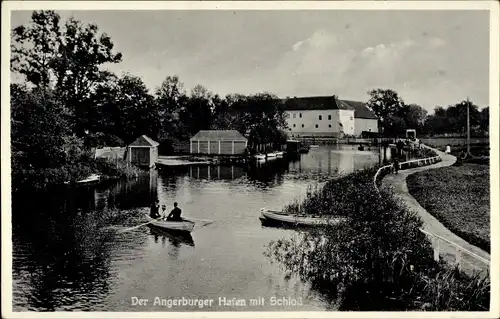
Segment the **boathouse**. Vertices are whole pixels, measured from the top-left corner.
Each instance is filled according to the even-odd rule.
[[[243,155],[247,147],[247,139],[242,134],[235,130],[201,130],[190,139],[190,153],[193,154],[222,155]]]
[[[132,143],[128,147],[128,161],[132,164],[137,166],[150,167],[154,166],[158,159],[158,147],[159,143],[153,140],[146,135],[142,135]]]

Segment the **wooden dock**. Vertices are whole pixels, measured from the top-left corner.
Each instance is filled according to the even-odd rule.
[[[162,166],[177,167],[182,166],[201,165],[205,165],[212,164],[212,162],[207,160],[197,161],[190,160],[182,157],[159,157],[155,164],[158,166]]]

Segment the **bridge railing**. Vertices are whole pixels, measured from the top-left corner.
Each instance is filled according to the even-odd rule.
[[[434,258],[437,262],[441,258],[452,264],[456,264],[459,269],[469,272],[475,273],[480,272],[486,269],[489,269],[490,261],[443,237],[429,232],[423,229],[419,230],[426,235],[430,239],[433,244],[434,252]],[[398,168],[401,170],[417,167],[431,165],[441,161],[440,155],[428,158],[416,159],[400,163]],[[392,172],[393,169],[393,165],[385,165],[378,169],[374,177],[374,186],[377,192],[379,192],[379,187],[384,176]],[[451,257],[446,251],[453,251],[454,253]],[[452,249],[443,249],[447,246]]]

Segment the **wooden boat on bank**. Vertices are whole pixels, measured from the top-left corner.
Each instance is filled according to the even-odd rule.
[[[174,221],[156,220],[150,217],[149,214],[145,214],[145,215],[147,219],[150,223],[147,225],[152,226],[153,226],[163,230],[169,231],[180,232],[185,232],[190,233],[193,229],[195,225],[195,222],[185,219],[181,221]]]
[[[261,208],[261,215],[259,218],[263,224],[282,224],[294,226],[321,226],[332,225],[340,223],[346,221],[346,217],[335,217],[329,218],[317,216],[299,215],[295,215],[282,212],[278,211],[269,210],[265,208]]]
[[[319,145],[310,145],[310,149],[318,149],[319,147]]]
[[[255,154],[254,157],[255,159],[260,160],[265,160],[266,158],[266,154]]]

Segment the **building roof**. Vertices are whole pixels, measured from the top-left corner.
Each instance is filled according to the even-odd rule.
[[[159,145],[159,143],[153,140],[147,136],[146,135],[142,135],[132,143],[128,145],[131,146],[148,146],[155,147]]]
[[[284,105],[284,109],[289,111],[296,110],[354,110],[354,117],[358,118],[377,119],[373,112],[367,108],[364,102],[341,100],[333,96],[318,96],[314,97],[298,97],[283,99]]]
[[[355,118],[373,119],[377,119],[377,118],[373,112],[365,105],[367,104],[363,102],[353,101],[343,100],[341,101],[348,104],[355,110],[354,115]]]
[[[338,103],[334,96],[316,96],[314,97],[298,97],[283,99],[284,107],[285,110],[320,110],[343,109],[351,109],[350,106]]]
[[[242,134],[235,130],[201,130],[189,140],[194,141],[204,141],[208,140],[213,141],[248,141]]]

